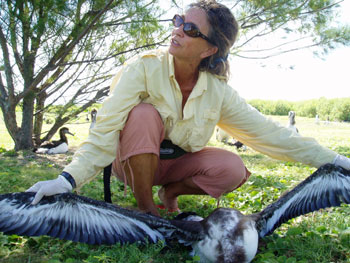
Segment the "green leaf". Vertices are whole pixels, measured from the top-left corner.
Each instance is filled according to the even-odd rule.
[[[316,231],[320,233],[325,233],[327,231],[327,227],[325,226],[320,226],[316,228]]]
[[[300,227],[290,227],[289,229],[288,227],[287,235],[293,236],[302,234],[303,233],[303,229]]]

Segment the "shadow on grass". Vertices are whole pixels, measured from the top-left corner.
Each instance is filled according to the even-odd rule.
[[[56,155],[40,155],[27,151],[19,151],[14,156],[11,152],[7,151],[0,154],[0,172],[1,176],[0,185],[0,192],[3,193],[24,191],[36,182],[56,178],[66,164],[69,163],[72,157],[73,153],[69,152],[68,154]]]

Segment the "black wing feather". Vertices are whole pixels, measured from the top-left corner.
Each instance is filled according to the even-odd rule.
[[[164,234],[168,231],[173,231],[178,229],[168,221],[162,218],[122,208],[114,205],[69,193],[60,194],[53,196],[45,197],[36,205],[31,205],[35,193],[13,193],[0,195],[0,231],[6,234],[12,234],[34,236],[46,235],[62,239],[76,241],[91,244],[113,244],[118,242],[123,243],[143,242],[147,240],[151,242],[156,242],[160,239],[164,239]]]
[[[289,192],[279,198],[278,200],[267,207],[259,213],[259,218],[257,221],[257,226],[260,237],[263,237],[271,233],[282,224],[295,217],[315,211],[323,208],[339,206],[343,203],[350,204],[350,171],[338,166],[331,164],[326,164],[315,171],[315,172]]]
[[[38,148],[45,148],[49,149],[57,147],[59,145],[65,141],[58,140],[54,140],[52,141],[46,141],[41,144]]]

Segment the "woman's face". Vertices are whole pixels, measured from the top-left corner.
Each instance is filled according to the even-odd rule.
[[[214,53],[207,51],[209,50],[215,48],[204,39],[200,37],[191,37],[187,35],[183,32],[183,24],[179,27],[173,29],[171,41],[169,49],[169,53],[173,55],[176,59],[185,60],[191,63],[199,64],[202,59]],[[208,37],[209,29],[209,24],[205,11],[201,9],[196,8],[192,8],[187,11],[183,17],[184,22],[190,22],[196,25],[202,34]]]

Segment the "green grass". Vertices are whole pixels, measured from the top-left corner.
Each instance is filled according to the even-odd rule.
[[[263,239],[259,245],[259,252],[253,262],[350,262],[350,207],[346,205],[339,208],[333,208],[313,213],[294,219],[278,228],[272,235]],[[129,262],[163,262],[167,263],[182,262],[197,262],[198,258],[193,258],[188,254],[188,250],[176,244],[170,248],[166,247],[161,243],[144,245],[110,246],[94,246],[55,239],[47,237],[38,237],[32,238],[6,235],[0,234],[0,262]],[[313,172],[314,168],[298,163],[282,162],[271,159],[250,149],[238,152],[252,175],[246,184],[235,191],[227,194],[221,198],[220,205],[237,209],[246,214],[259,211],[279,197],[284,192],[294,186]],[[39,180],[55,178],[62,169],[72,158],[73,150],[67,155],[51,156],[36,156],[29,152],[20,152],[16,154],[12,151],[13,145],[0,118],[0,154],[0,193],[23,191]],[[297,118],[297,125],[301,135],[314,137],[323,145],[345,155],[350,156],[350,124],[346,123],[315,124],[313,119],[303,118]],[[180,196],[179,201],[180,209],[184,211],[195,211],[202,216],[206,216],[216,208],[216,200],[207,196]],[[124,187],[122,183],[112,180],[113,202],[128,207],[136,207],[136,203],[129,188],[126,197],[123,193]],[[101,200],[103,199],[103,184],[101,175],[91,182],[82,187],[80,194]],[[87,137],[88,123],[67,125],[72,132],[82,131],[79,137],[70,138],[70,146],[74,149]],[[210,145],[224,148],[237,153],[237,149],[211,140]],[[273,116],[272,118],[285,126],[288,121],[287,116],[279,117]],[[154,187],[154,199],[158,202],[157,194],[158,187]]]

